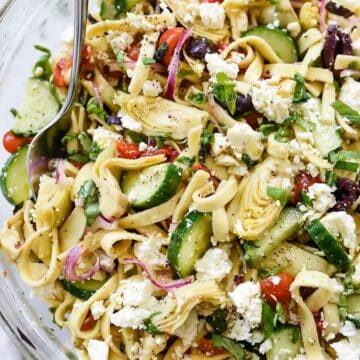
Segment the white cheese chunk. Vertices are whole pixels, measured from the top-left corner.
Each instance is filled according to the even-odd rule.
[[[341,360],[360,359],[360,349],[359,345],[360,341],[360,331],[357,331],[355,336],[352,336],[347,339],[344,339],[340,341],[331,344],[330,346],[335,349],[337,357],[337,360]]]
[[[144,329],[144,323],[143,325],[144,320],[150,316],[153,311],[141,308],[137,308],[130,306],[125,306],[117,312],[110,315],[111,323],[118,327],[137,329]]]
[[[122,303],[126,306],[139,306],[146,305],[150,298],[152,297],[153,287],[150,281],[146,279],[144,280],[137,280],[128,279],[120,281],[120,288],[122,292]]]
[[[210,54],[206,54],[205,59],[205,60],[207,64],[207,68],[211,76],[216,76],[217,73],[223,72],[231,79],[236,79],[238,74],[239,69],[237,64],[232,63],[228,63],[221,58],[218,54],[214,53]]]
[[[110,45],[113,50],[114,54],[118,54],[119,52],[123,52],[127,50],[130,46],[133,43],[134,39],[131,35],[125,32],[124,32],[117,36],[111,36],[111,34],[110,33],[111,38],[111,40],[109,36],[109,41]]]
[[[155,238],[154,239],[150,239],[146,241],[138,242],[134,245],[134,253],[136,257],[140,259],[150,267],[162,267],[166,266],[167,260],[166,255],[160,252],[161,246],[161,241]]]
[[[336,201],[335,197],[332,193],[333,189],[326,184],[320,183],[316,183],[308,188],[308,195],[312,202],[313,209],[321,213],[324,213],[335,205]]]
[[[144,83],[142,88],[144,96],[153,97],[157,97],[163,90],[161,85],[159,81],[155,80],[146,80]]]
[[[218,156],[221,153],[226,150],[230,143],[229,142],[228,138],[224,135],[220,133],[215,133],[214,136],[214,140],[212,144],[211,145],[211,151],[214,156]]]
[[[100,127],[93,130],[93,141],[102,149],[104,149],[110,146],[111,146],[114,141],[118,141],[122,139],[121,135],[103,128],[104,127]]]
[[[96,301],[92,304],[90,308],[91,310],[91,314],[92,314],[94,319],[96,320],[100,319],[102,315],[106,312],[106,308],[104,306],[104,301],[102,300],[98,301]]]
[[[141,132],[142,130],[142,124],[131,117],[132,116],[121,114],[123,113],[120,113],[117,115],[121,117],[122,127],[133,131],[136,132]]]
[[[195,264],[196,276],[198,280],[206,281],[209,280],[215,280],[220,281],[225,278],[227,274],[231,271],[232,263],[227,252],[225,250],[218,248],[210,248],[201,259],[197,260]]]
[[[102,341],[91,339],[88,343],[87,347],[88,353],[90,360],[108,360],[109,354],[109,348],[108,344],[104,341]]]
[[[225,19],[225,13],[224,9],[222,5],[216,2],[214,3],[209,3],[205,2],[200,4],[200,14],[201,20],[204,26],[210,29],[221,29],[224,27]]]

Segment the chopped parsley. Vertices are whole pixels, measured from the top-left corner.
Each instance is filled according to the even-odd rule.
[[[35,49],[43,53],[34,65],[32,71],[34,77],[40,79],[45,80],[49,80],[52,74],[52,69],[50,64],[50,60],[51,54],[50,50],[40,45],[34,45]]]
[[[356,125],[360,125],[360,114],[349,106],[339,100],[335,101],[331,105],[341,116],[347,118],[350,122],[351,124]]]
[[[229,80],[228,76],[223,72],[221,72],[216,75],[216,82],[212,86],[212,92],[214,96],[221,104],[225,104],[232,115],[234,115],[236,111],[236,102],[237,94],[236,96],[235,86],[236,86],[234,81]]]
[[[90,226],[93,224],[97,216],[100,215],[99,202],[99,191],[94,181],[91,179],[83,183],[77,195],[77,199],[84,199],[84,210],[87,221],[87,225]]]
[[[219,348],[223,348],[227,350],[233,357],[236,360],[245,360],[246,356],[246,352],[243,346],[239,343],[231,339],[222,336],[215,333],[213,333],[212,336],[212,340],[214,347]]]
[[[145,57],[142,59],[142,61],[144,65],[149,65],[157,63],[155,62],[157,61],[153,58]]]
[[[296,82],[295,90],[293,98],[293,103],[299,103],[307,101],[309,98],[310,100],[310,95],[307,91],[305,87],[305,82],[304,78],[300,73],[296,73],[294,79]]]
[[[149,317],[144,320],[145,329],[144,330],[148,333],[152,335],[155,335],[163,333],[153,324],[152,320],[156,315],[160,314],[160,312],[156,312],[152,314]]]
[[[196,93],[193,93],[189,95],[189,99],[195,103],[201,104],[206,102],[207,100],[206,95],[204,93],[200,92]]]
[[[287,191],[283,189],[278,188],[269,186],[267,186],[267,195],[272,198],[279,201],[281,205],[281,206],[285,206],[287,202]]]

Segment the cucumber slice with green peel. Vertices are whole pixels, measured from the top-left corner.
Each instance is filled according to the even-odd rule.
[[[144,0],[102,0],[100,6],[100,15],[103,20],[111,20],[120,18],[129,11],[138,3],[142,2]]]
[[[162,164],[148,167],[138,171],[129,171],[124,174],[121,181],[121,189],[128,197],[130,205],[135,208],[144,209],[156,206],[170,199],[176,192],[181,182],[182,176],[182,169],[179,167],[171,163]]]
[[[278,56],[286,63],[295,63],[298,59],[298,53],[296,44],[294,40],[285,32],[280,29],[271,29],[266,26],[260,26],[252,29],[244,33],[241,37],[252,36],[257,36],[261,38],[267,42]]]
[[[314,219],[310,224],[305,227],[305,229],[308,233],[312,239],[325,254],[326,258],[340,271],[346,270],[350,264],[349,258],[344,250],[340,245],[336,239],[318,219]]]
[[[59,103],[53,93],[50,83],[46,81],[30,78],[27,83],[26,88],[25,99],[18,109],[18,113],[15,118],[15,123],[12,129],[13,133],[19,136],[33,136],[55,118],[58,112],[60,107]]]
[[[206,251],[210,247],[211,227],[211,216],[205,213],[201,213],[197,211],[192,211],[185,216],[172,234],[171,237],[167,255],[168,260],[171,267],[179,277],[185,277],[193,273],[195,264],[196,261],[201,258]]]
[[[272,348],[266,353],[266,360],[283,360],[292,359],[296,357],[300,353],[301,343],[300,329],[295,326],[287,325],[282,327],[278,330],[273,333],[271,339],[272,344]]]
[[[107,280],[107,279],[103,281],[95,280],[88,280],[81,282],[70,282],[64,279],[63,279],[61,280],[60,280],[63,286],[64,290],[68,292],[74,296],[80,299],[85,300],[89,299],[94,293],[104,285]]]
[[[30,194],[30,186],[28,180],[26,161],[27,157],[28,146],[26,146],[21,148],[8,159],[3,168],[0,175],[0,186],[4,196],[11,204],[16,205],[20,204],[29,198]]]
[[[245,259],[248,265],[253,267],[270,253],[283,242],[295,236],[300,229],[303,222],[303,214],[298,209],[289,207],[284,209],[281,213],[276,223],[261,236],[261,238],[255,241],[249,241],[245,242]]]

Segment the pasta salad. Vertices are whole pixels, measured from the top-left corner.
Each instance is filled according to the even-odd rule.
[[[46,174],[41,177],[37,199],[31,198],[27,177],[26,156],[32,137],[54,118],[66,96],[72,64],[72,38],[68,33],[63,46],[54,57],[45,46],[34,46],[41,54],[27,82],[24,99],[17,109],[13,109],[14,123],[2,142],[11,155],[1,172],[0,185],[5,198],[15,206],[14,215],[6,221],[0,232],[1,249],[16,265],[22,279],[31,289],[31,294],[48,302],[56,325],[68,330],[80,359],[100,360],[127,359],[238,359],[297,360],[360,359],[360,183],[360,2],[355,0],[163,0],[159,1],[101,0],[99,10],[89,15],[82,65],[81,88],[71,116],[71,128],[58,140],[64,156],[49,161]]]

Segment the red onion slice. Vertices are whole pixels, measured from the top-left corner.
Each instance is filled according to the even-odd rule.
[[[326,4],[327,0],[320,0],[320,30],[323,31],[324,31],[325,27],[326,17],[327,12],[326,9]]]
[[[103,108],[103,100],[101,95],[99,89],[94,81],[91,81],[92,85],[95,95],[95,97],[98,103],[101,108],[102,110]]]
[[[114,219],[110,220],[101,215],[98,215],[91,227],[88,228],[88,232],[94,232],[98,230],[99,229],[109,230],[113,230],[117,229],[118,225],[118,219]]]
[[[169,74],[164,95],[167,99],[172,99],[174,94],[176,82],[176,77],[178,69],[178,67],[180,59],[180,53],[183,46],[186,41],[192,34],[192,28],[188,28],[183,32],[176,45],[173,56],[170,63],[169,68]]]
[[[176,280],[166,284],[163,284],[157,281],[153,276],[148,268],[146,264],[139,259],[135,258],[125,258],[123,259],[125,263],[129,263],[136,264],[142,267],[148,278],[155,287],[168,291],[170,291],[183,286],[190,284],[193,280],[189,279]]]
[[[76,269],[75,269],[80,258],[84,252],[83,248],[80,246],[76,246],[70,250],[67,256],[64,268],[64,273],[66,281],[81,281],[88,280],[99,270],[100,266],[100,262],[98,256],[96,256],[96,261],[92,268],[88,271],[80,275],[76,275]]]

